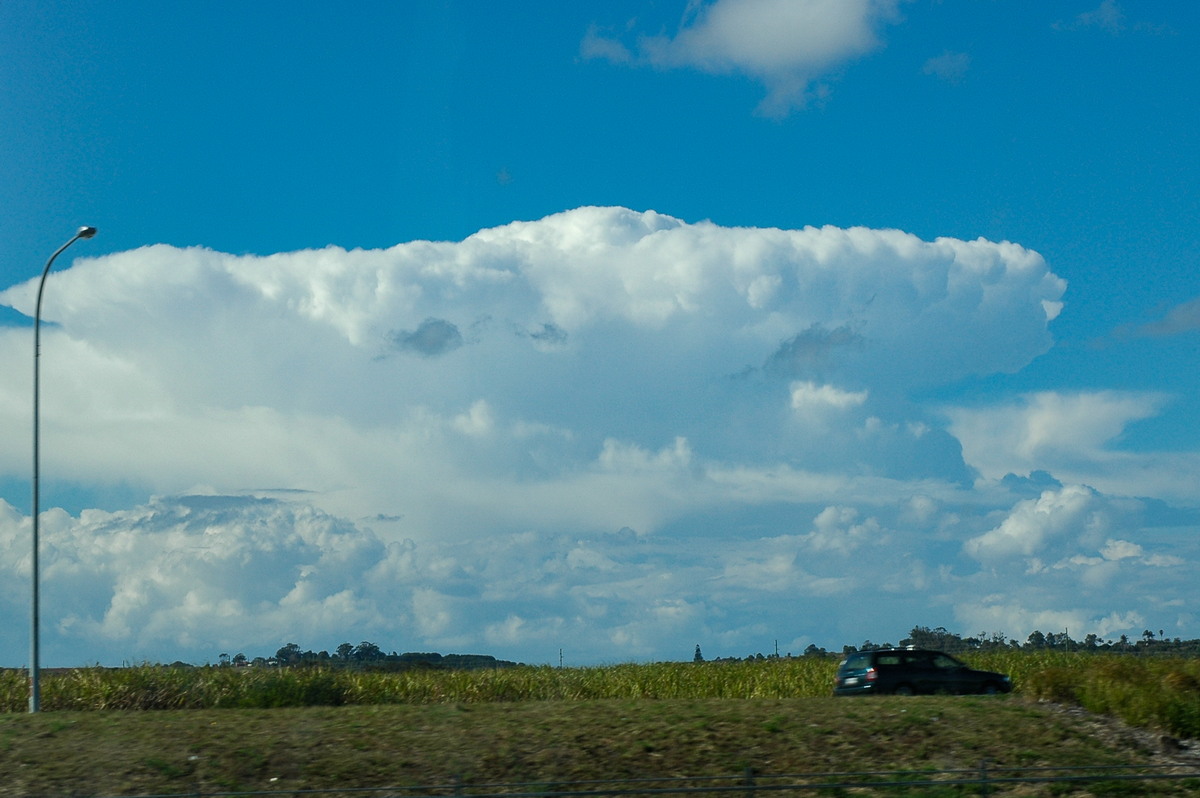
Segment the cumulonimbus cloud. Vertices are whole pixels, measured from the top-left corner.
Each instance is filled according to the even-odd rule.
[[[357,630],[346,639],[405,636],[428,648],[508,646],[498,653],[521,659],[520,646],[588,645],[591,656],[652,656],[668,635],[691,639],[697,624],[732,642],[760,627],[765,583],[830,605],[869,580],[919,603],[939,583],[933,554],[976,538],[989,566],[1008,567],[988,520],[1027,496],[972,493],[974,477],[958,440],[912,397],[971,375],[1017,370],[1047,349],[1066,286],[1037,253],[1008,242],[921,239],[898,230],[733,228],[622,208],[587,207],[480,231],[459,242],[410,242],[377,251],[326,249],[252,257],[159,245],[76,262],[50,278],[44,309],[43,469],[93,496],[111,486],[160,496],[123,510],[52,509],[46,518],[48,588],[91,584],[51,616],[63,651],[75,640],[150,657],[183,645],[200,652],[268,634],[261,622],[330,639],[342,621]],[[0,383],[0,475],[18,481],[28,465],[28,377]],[[1129,571],[1181,556],[1123,532],[1078,553]],[[21,574],[20,539],[29,522],[8,496],[0,518],[6,574]],[[0,370],[27,376],[28,327],[2,327]],[[0,292],[0,302],[30,313],[34,286],[30,282]],[[951,426],[975,446],[985,417],[953,414]],[[1103,557],[1109,539],[1141,546],[1144,557]],[[890,545],[909,552],[911,570],[898,576]],[[48,509],[70,496],[49,482]],[[845,574],[849,551],[862,573]],[[1034,453],[1058,440],[1042,435]],[[244,568],[263,571],[252,586]]]
[[[872,401],[856,404],[856,425],[918,388],[940,385],[970,375],[1016,370],[1047,349],[1065,285],[1037,254],[1012,243],[919,238],[896,230],[731,228],[620,208],[584,208],[486,230],[458,242],[413,242],[378,251],[327,249],[257,257],[157,246],[80,261],[52,278],[44,315],[61,326],[47,330],[45,418],[49,456],[60,446],[70,479],[119,479],[167,494],[201,484],[227,491],[270,484],[368,505],[360,513],[421,517],[411,506],[421,496],[445,496],[446,505],[466,507],[487,499],[454,500],[449,473],[564,474],[595,458],[605,440],[618,437],[654,450],[683,435],[705,455],[735,462],[761,459],[763,442],[795,442],[797,459],[811,443],[792,412],[792,383],[828,385]],[[0,454],[0,467],[13,474],[23,469],[23,385],[6,382],[3,422],[14,443]],[[490,414],[492,434],[464,436],[454,419],[483,400]],[[0,349],[15,363],[23,359],[20,329],[0,332]],[[33,288],[29,283],[0,293],[0,299],[28,312]],[[864,446],[851,437],[819,447],[827,453]]]

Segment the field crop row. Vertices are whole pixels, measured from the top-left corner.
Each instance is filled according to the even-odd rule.
[[[792,698],[830,695],[836,658],[805,657],[735,662],[623,664],[588,668],[521,667],[490,670],[415,670],[387,673],[309,668],[162,667],[149,665],[122,669],[87,668],[45,673],[42,678],[42,707],[46,710],[129,710],[454,703],[618,699]],[[1018,695],[1084,707],[1091,712],[1112,714],[1128,722],[1183,737],[1200,737],[1200,660],[1181,657],[1144,657],[1083,653],[1001,651],[964,657],[971,666],[1011,674]],[[0,711],[19,712],[27,706],[28,684],[24,670],[0,672]]]

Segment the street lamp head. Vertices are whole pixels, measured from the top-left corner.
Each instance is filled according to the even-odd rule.
[[[90,239],[96,235],[97,229],[94,227],[85,226],[80,228],[76,236],[80,238]]]

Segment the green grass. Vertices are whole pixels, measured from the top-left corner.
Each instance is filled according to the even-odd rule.
[[[612,699],[382,705],[269,709],[131,711],[71,711],[0,715],[0,796],[160,794],[241,790],[286,790],[490,782],[536,782],[547,784],[596,779],[736,776],[749,768],[763,776],[828,772],[975,768],[985,758],[993,768],[1050,765],[1106,765],[1148,762],[1148,753],[1120,748],[1090,735],[1066,714],[1010,697],[833,699],[828,698]]]

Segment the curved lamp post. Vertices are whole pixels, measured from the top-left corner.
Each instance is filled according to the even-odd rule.
[[[39,387],[40,319],[43,291],[46,279],[56,258],[79,238],[92,238],[98,231],[93,227],[81,227],[74,236],[51,255],[43,270],[37,293],[34,321],[33,423],[32,498],[32,552],[31,569],[32,583],[30,661],[29,670],[30,680],[29,713],[35,713],[40,710],[39,657]]]

